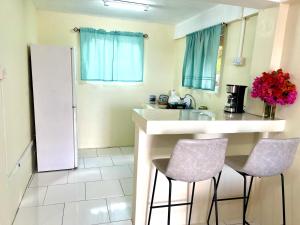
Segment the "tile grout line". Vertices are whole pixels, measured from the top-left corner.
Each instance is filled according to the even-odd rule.
[[[101,167],[98,168],[100,173],[101,181],[103,181],[103,177],[101,169]]]
[[[109,155],[110,158],[113,164],[113,166],[117,166],[116,165],[111,155]]]
[[[44,205],[42,206],[46,206],[61,205],[66,203],[70,204],[75,203],[88,202],[95,201],[104,200],[108,197],[105,197],[101,198],[93,199],[83,200],[85,199],[79,200],[74,200],[65,202],[57,203],[50,204]],[[25,207],[28,208],[36,208],[39,206],[31,206],[29,207]],[[110,198],[125,197],[123,196],[116,196],[114,197],[110,197]]]
[[[83,165],[84,170],[86,168],[85,165],[85,159],[82,159]]]
[[[80,184],[84,183],[84,181],[80,181],[82,182],[71,183],[67,183],[55,184],[48,185],[50,184],[44,186],[40,186],[32,187],[30,188],[37,188],[50,187],[61,186],[65,185]]]
[[[54,203],[52,204],[45,205],[33,206],[28,206],[20,208],[18,208],[18,210],[21,209],[25,209],[36,208],[40,208],[44,207],[51,206],[63,205],[65,203]],[[71,201],[70,203],[72,203]]]
[[[45,202],[48,191],[48,187],[47,185],[45,194],[42,205],[45,205]]]
[[[75,184],[88,183],[95,183],[105,181],[103,182],[108,181],[117,181],[121,179],[129,179],[133,177],[123,177],[121,178],[108,179],[102,180],[89,181],[77,183],[73,183]]]
[[[109,199],[105,198],[106,206],[108,214],[109,223],[113,222],[111,220],[111,218],[110,211],[108,205],[108,200]]]
[[[12,223],[13,225],[19,212],[20,207],[26,192],[30,186],[34,175],[34,172],[31,173],[33,174],[31,174],[26,186],[25,190],[23,194],[20,202],[19,203],[17,210],[14,215],[14,217]]]
[[[69,181],[70,171],[68,171],[67,178],[67,184],[69,184]]]
[[[98,149],[94,149],[96,150],[96,156],[99,157]]]
[[[110,167],[115,166],[110,156],[108,154],[107,156],[96,157],[86,158],[83,159],[95,159],[102,158],[102,159],[104,158],[109,159],[110,163],[109,161],[109,165],[99,165],[88,167],[87,166],[85,161],[85,167],[86,169],[91,168],[95,168],[106,167]]]
[[[109,158],[112,164],[113,165],[105,166],[97,166],[92,168],[98,168],[100,177],[100,181],[111,181],[113,180],[118,181],[122,191],[122,195],[120,196],[115,196],[110,198],[125,197],[126,197],[124,189],[121,182],[122,179],[127,179],[132,178],[132,172],[130,168],[130,164],[118,165],[114,162],[112,155],[105,155],[102,157],[105,157]],[[64,221],[66,202],[60,203],[46,204],[45,205],[47,196],[49,193],[49,188],[52,186],[60,186],[72,184],[78,184],[82,183],[84,184],[85,192],[85,198],[84,200],[74,201],[69,201],[72,202],[84,202],[88,201],[87,198],[87,183],[92,182],[99,182],[99,180],[89,181],[83,181],[72,183],[70,183],[70,173],[73,172],[68,170],[66,174],[67,176],[66,183],[60,183],[51,185],[48,184],[44,186],[40,186],[32,187],[33,188],[44,188],[46,189],[44,199],[43,197],[42,205],[39,204],[38,206],[33,206],[31,207],[36,207],[53,205],[57,205],[64,204],[63,206],[62,225],[63,225]],[[126,176],[112,179],[108,179],[104,180],[103,178],[102,169],[100,168],[117,168],[119,167],[123,167],[123,168],[127,167],[129,169],[131,176],[129,177]],[[109,221],[112,222],[110,217],[111,217],[108,205],[108,198],[110,197],[103,197],[105,198],[89,199],[92,200],[97,200],[104,199],[106,203],[106,205],[108,212]],[[83,168],[79,168],[82,169],[93,169],[91,168],[86,168],[86,164],[85,157],[81,159],[83,163]],[[29,180],[27,187],[25,190],[24,194],[30,187],[29,185],[31,184],[33,177],[34,173]],[[97,149],[96,152],[97,157],[89,157],[92,158],[98,158],[99,156]],[[117,148],[123,153],[122,149],[119,147]],[[127,156],[123,154],[119,156]]]
[[[128,167],[131,173],[132,177],[134,176],[134,173],[132,169],[130,164],[127,164]]]
[[[84,169],[86,169],[86,167],[85,158],[82,158],[84,166]]]
[[[85,189],[85,201],[87,201],[87,185],[86,187],[87,183],[86,182],[84,183]]]
[[[64,221],[64,217],[66,205],[66,203],[64,203],[63,210],[62,221],[61,225],[63,225]]]
[[[120,179],[118,179],[120,185],[123,193],[124,195],[125,197],[126,195],[124,190]]]

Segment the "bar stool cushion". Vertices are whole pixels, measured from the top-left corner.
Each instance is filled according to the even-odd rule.
[[[228,139],[224,138],[219,138],[217,139],[202,139],[198,140],[192,139],[187,139],[179,140],[176,145],[173,151],[170,159],[159,159],[153,160],[153,163],[159,171],[163,173],[166,176],[174,180],[182,181],[191,183],[209,179],[213,177],[219,173],[222,169],[224,165],[226,148],[227,148]]]
[[[234,156],[226,156],[225,160],[225,164],[235,170],[239,172],[244,172],[243,169],[244,166],[247,161],[248,157],[248,155],[238,155]]]
[[[154,165],[161,173],[166,174],[166,172],[169,162],[170,158],[163,158],[161,159],[157,159],[153,160],[153,163]]]
[[[219,138],[215,139],[193,139],[179,140],[176,145],[172,153],[166,172],[166,176],[175,180],[187,182],[196,182],[210,179],[218,174],[223,168],[225,160],[225,155],[228,143],[228,139],[224,138]]]
[[[242,172],[251,176],[259,177],[274,176],[279,175],[288,169],[291,165],[294,159],[300,140],[299,138],[291,138],[289,139],[261,139],[256,145],[249,156],[230,156],[225,158],[225,164],[229,166],[238,172]]]

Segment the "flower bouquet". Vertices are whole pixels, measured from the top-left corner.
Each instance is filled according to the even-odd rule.
[[[285,72],[284,73],[282,69],[278,69],[280,70],[269,72],[263,72],[260,76],[255,78],[252,89],[251,96],[254,98],[260,98],[265,104],[264,117],[274,119],[275,115],[276,106],[277,104],[282,105],[293,104],[297,97],[297,92],[296,87],[290,80],[290,74]]]

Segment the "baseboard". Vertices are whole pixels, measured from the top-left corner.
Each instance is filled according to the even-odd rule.
[[[18,160],[15,164],[14,168],[8,173],[8,177],[9,179],[15,175],[19,169],[23,167],[23,165],[26,165],[28,158],[29,157],[33,158],[34,150],[33,152],[34,141],[31,141],[26,147],[24,151]],[[33,166],[33,162],[31,165]]]
[[[1,191],[5,193],[0,193],[0,195],[5,197],[0,201],[0,211],[1,209],[0,218],[0,225],[11,225],[13,222],[23,196],[33,172],[34,150],[34,145],[33,141],[25,148],[24,152],[20,158],[17,162],[13,170],[8,174],[4,181],[5,187]]]

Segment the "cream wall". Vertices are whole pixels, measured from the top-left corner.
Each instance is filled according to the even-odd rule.
[[[75,27],[87,27],[100,28],[108,30],[116,30],[138,32],[143,32],[149,34],[149,39],[145,39],[145,56],[144,83],[140,84],[122,85],[91,83],[81,82],[79,77],[80,73],[78,72],[77,96],[78,102],[78,117],[79,147],[84,148],[89,148],[115,146],[133,145],[134,133],[134,127],[131,118],[131,112],[132,108],[140,107],[147,101],[149,93],[158,95],[167,91],[173,88],[174,48],[175,44],[173,40],[174,28],[173,26],[129,20],[125,20],[73,14],[40,11],[38,12],[39,28],[39,42],[42,44],[74,46],[77,50],[77,57],[79,54],[79,34],[71,31]],[[77,69],[79,72],[79,56],[77,60]]]
[[[290,10],[287,23],[286,39],[285,41],[283,58],[282,63],[282,67],[287,71],[291,73],[293,82],[297,85],[299,93],[300,83],[300,66],[299,62],[300,56],[300,2],[290,5]],[[293,166],[287,174],[286,178],[288,195],[287,205],[288,207],[288,224],[292,224],[294,225],[299,224],[300,218],[299,210],[300,194],[299,192],[300,188],[300,178],[299,174],[300,168],[300,152],[299,149]],[[299,97],[297,101],[293,106],[283,108],[281,112],[280,111],[280,116],[284,117],[287,121],[287,128],[286,135],[292,137],[300,137],[300,132],[299,128],[300,120],[299,116],[300,112],[300,102]]]
[[[278,15],[279,8],[270,8],[272,9],[263,10],[259,12],[258,19],[257,28],[254,42],[253,51],[253,57],[249,73],[250,79],[250,85],[255,77],[259,75],[264,71],[267,71],[271,69],[270,67],[273,49],[273,45]],[[262,113],[262,107],[263,105],[260,100],[250,98],[251,86],[248,90],[247,106],[246,110],[251,113],[258,114]]]
[[[287,26],[285,34],[285,39],[283,55],[277,56],[281,58],[281,65],[278,66],[291,73],[291,79],[296,85],[299,93],[300,81],[300,66],[299,62],[300,54],[300,3],[296,3],[291,4],[289,9],[287,21]],[[273,177],[262,180],[260,187],[259,199],[260,199],[255,216],[260,219],[260,224],[269,225],[274,225],[281,224],[282,217],[281,210],[281,202],[280,177]],[[298,225],[300,220],[299,208],[300,196],[299,189],[300,191],[300,179],[299,175],[300,167],[300,151],[298,150],[293,166],[285,173],[286,185],[286,198],[287,220],[287,225]],[[282,136],[289,137],[300,137],[299,125],[300,121],[299,117],[300,111],[300,100],[298,99],[294,105],[281,107],[278,108],[278,116],[287,120],[286,132]]]
[[[30,144],[32,140],[32,119],[31,101],[28,60],[28,44],[36,41],[36,12],[33,3],[29,0],[1,0],[0,15],[0,28],[1,32],[0,39],[0,65],[6,72],[6,78],[0,82],[0,185],[0,225],[7,225],[11,224],[32,171],[32,145]],[[21,167],[16,167],[18,161]],[[24,151],[28,147],[28,151]]]

